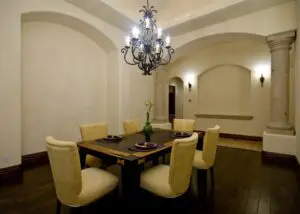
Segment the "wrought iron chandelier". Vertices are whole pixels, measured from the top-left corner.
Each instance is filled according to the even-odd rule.
[[[143,71],[143,75],[151,75],[153,71],[161,65],[165,65],[169,63],[171,59],[171,55],[174,53],[174,49],[170,46],[170,37],[162,35],[162,29],[157,27],[155,16],[157,12],[153,6],[149,6],[149,0],[147,0],[147,6],[143,6],[143,7],[139,12],[143,14],[143,18],[140,20],[140,24],[132,28],[131,36],[127,36],[125,39],[125,47],[121,51],[124,55],[124,59],[127,64],[132,65],[137,65],[139,69]],[[133,56],[127,56],[129,52]]]

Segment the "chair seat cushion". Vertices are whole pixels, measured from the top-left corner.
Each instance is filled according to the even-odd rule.
[[[103,164],[101,159],[98,158],[91,155],[87,155],[86,158],[86,165],[90,167],[100,168]]]
[[[193,167],[200,169],[207,169],[211,167],[212,166],[207,165],[203,159],[203,152],[198,150],[196,150],[194,158]]]
[[[102,197],[116,188],[118,184],[118,178],[112,174],[104,170],[103,170],[96,168],[88,168],[83,170],[82,171],[82,190],[78,196],[78,200],[75,206],[82,206],[89,203],[93,202]]]
[[[169,184],[169,173],[170,167],[167,165],[158,165],[147,170],[141,174],[140,184],[142,188],[156,195],[167,198],[174,198],[179,196],[179,194],[175,193],[171,188]]]

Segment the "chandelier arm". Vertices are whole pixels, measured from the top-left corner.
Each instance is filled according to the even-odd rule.
[[[129,48],[124,48],[120,51],[124,54],[124,59],[127,64],[132,65],[136,65],[136,63],[128,61],[127,59],[127,55],[128,51]]]
[[[172,48],[169,48],[168,51],[168,58],[165,62],[161,62],[160,65],[165,65],[169,63],[171,59],[171,55],[176,51]]]
[[[135,60],[140,61],[140,60],[135,54],[137,46],[138,45],[134,45],[131,49],[132,54],[134,62]]]

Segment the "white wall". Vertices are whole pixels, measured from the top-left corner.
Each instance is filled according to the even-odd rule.
[[[240,17],[202,28],[195,31],[184,34],[173,38],[173,46],[176,48],[180,48],[186,44],[198,39],[218,34],[229,33],[248,33],[250,34],[267,36],[275,33],[282,32],[290,30],[297,28],[296,9],[296,1],[292,1],[271,8],[253,13]],[[198,48],[191,46],[190,48],[193,49]]]
[[[253,120],[203,119],[196,119],[196,129],[201,130],[212,126],[218,123],[222,128],[222,132],[258,136],[262,136],[270,117],[270,56],[268,48],[266,44],[259,43],[249,40],[239,41],[215,45],[198,51],[185,56],[168,68],[169,76],[169,80],[176,75],[184,80],[184,118],[195,118],[195,113],[217,113],[222,114],[226,113],[245,114],[253,116]],[[247,94],[248,104],[236,106],[235,112],[221,112],[224,106],[220,106],[216,110],[216,106],[207,106],[207,102],[201,109],[201,102],[206,102],[206,94],[208,85],[214,85],[216,90],[209,94],[214,94],[220,96],[221,88],[229,93],[229,86],[236,81],[241,81],[240,77],[245,82],[250,81],[246,85],[240,86],[239,90],[244,90],[243,95]],[[244,67],[242,71],[246,75],[240,76],[231,68],[223,65],[232,65],[240,67]],[[263,69],[266,78],[263,89],[260,85],[259,78],[261,74],[256,72]],[[190,93],[187,86],[189,81],[193,84],[192,90]],[[200,84],[204,84],[198,86],[197,78],[200,74]],[[207,111],[215,109],[216,112],[200,112]],[[225,102],[223,97],[219,97],[220,101]],[[250,70],[251,74],[246,72],[245,69]],[[198,89],[205,90],[200,92],[198,93]],[[234,101],[228,100],[226,104]],[[211,86],[208,90],[214,90]],[[225,100],[232,98],[228,96]],[[202,77],[205,83],[201,82]],[[188,102],[190,98],[193,102]],[[236,102],[243,101],[237,99]],[[221,75],[220,72],[226,72]],[[212,72],[211,68],[214,68]],[[215,76],[213,72],[216,72]]]
[[[30,154],[38,152],[45,151],[45,136],[50,135],[54,136],[60,139],[78,141],[80,137],[78,125],[92,122],[107,121],[106,94],[107,81],[106,72],[106,54],[98,45],[83,34],[61,25],[43,22],[25,22],[22,26],[22,154]]]
[[[300,162],[300,83],[300,37],[300,16],[298,12],[297,23],[298,23],[296,47],[295,64],[296,69],[295,70],[295,88],[296,86],[295,93],[295,98],[296,120],[296,154],[299,164]],[[299,13],[300,9],[300,0],[297,0],[297,5],[296,9]]]
[[[116,134],[123,131],[121,123],[123,118],[144,117],[145,112],[144,105],[145,99],[153,98],[153,77],[149,78],[143,78],[139,72],[134,67],[126,66],[118,47],[122,47],[125,33],[97,18],[62,0],[15,0],[11,1],[1,1],[0,6],[0,27],[1,31],[0,50],[0,95],[1,99],[0,124],[1,127],[0,132],[1,137],[0,148],[0,168],[21,164],[21,154],[22,156],[21,123],[31,123],[31,126],[23,129],[32,129],[37,126],[31,117],[25,115],[21,116],[21,100],[23,92],[21,92],[21,25],[22,13],[40,12],[41,20],[51,18],[51,22],[60,23],[69,26],[83,33],[88,37],[93,39],[98,44],[103,44],[103,47],[107,53],[106,71],[108,83],[106,104],[104,104],[103,109],[107,108],[107,118],[111,131]],[[82,66],[90,60],[95,65],[103,60],[98,58],[100,52],[94,49],[91,41],[87,42],[87,38],[76,38],[81,41],[78,45],[86,43],[83,48],[90,53],[95,53],[96,55],[90,59],[83,57],[83,61],[75,60],[67,65],[61,62],[69,73],[74,66],[74,62]],[[57,137],[72,139],[77,138],[72,125],[59,133],[48,126],[43,130],[48,133],[30,133],[26,142],[36,139],[41,139],[42,135],[54,134]],[[38,140],[33,143],[39,146],[24,146],[24,153],[40,151],[44,148],[43,142]],[[89,102],[97,106],[81,106],[80,111],[85,113],[88,108],[94,111],[103,100],[98,102],[93,99]],[[91,118],[86,114],[83,116],[72,120],[73,124],[77,121],[93,122],[96,118]],[[80,50],[74,50],[75,47],[69,50],[64,50],[66,54],[61,59],[72,61],[66,56],[73,51],[79,56]],[[121,101],[127,101],[127,96],[136,107],[132,108],[130,104],[123,106]],[[43,113],[35,112],[34,118],[39,124],[46,121],[37,121]],[[33,85],[25,89],[40,96],[43,91],[37,92],[32,89]],[[34,75],[38,68],[31,70],[30,67],[27,75]],[[83,88],[86,86],[83,82],[79,87],[87,92],[92,89]],[[61,106],[53,106],[55,111],[61,113]],[[96,120],[102,120],[104,114],[99,112]],[[99,89],[103,86],[96,86],[97,77],[95,79],[92,85]],[[97,76],[92,68],[90,79]],[[71,37],[80,37],[77,32],[73,32]],[[31,17],[31,21],[39,21],[39,17]],[[28,80],[25,74],[24,82],[36,81],[32,79]],[[89,97],[98,96],[101,92],[97,92]],[[69,91],[74,95],[76,88],[73,83],[74,91]],[[80,99],[88,99],[81,94]],[[71,99],[76,104],[78,104],[77,99]],[[44,107],[44,103],[39,102],[40,107]],[[34,38],[41,42],[43,38]],[[43,56],[35,56],[39,59],[43,59]],[[67,111],[66,117],[72,117]],[[63,73],[54,74],[62,77]],[[33,48],[41,49],[43,47],[35,47],[29,46]],[[49,67],[45,69],[50,71],[53,67]],[[22,117],[28,118],[22,122]],[[62,35],[67,34],[63,29]],[[77,81],[81,74],[78,72]],[[49,63],[49,59],[45,59],[47,63]],[[52,18],[48,15],[52,13]],[[73,44],[75,41],[70,39]],[[30,106],[27,102],[26,107]],[[48,53],[42,53],[47,56]],[[32,112],[31,107],[30,110],[25,110]],[[47,43],[42,45],[45,47]],[[98,81],[101,83],[102,79]]]
[[[21,89],[20,52],[21,42],[20,33],[21,29],[20,18],[18,11],[18,5],[13,5],[8,1],[1,1],[0,6],[0,26],[1,32],[0,47],[0,96],[1,100],[0,121],[0,134],[1,138],[0,145],[0,168],[2,168],[18,164],[21,162],[21,99],[20,93]]]
[[[134,67],[130,66],[125,66],[122,76],[124,77],[122,85],[122,99],[121,103],[122,107],[122,117],[120,122],[130,119],[140,119],[143,125],[146,120],[146,108],[145,103],[148,99],[154,102],[154,84],[155,76],[144,76],[141,71]],[[153,110],[150,116],[153,117]],[[121,127],[121,132],[123,132],[123,127]]]

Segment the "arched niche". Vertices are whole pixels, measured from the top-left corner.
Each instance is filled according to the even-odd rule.
[[[82,57],[78,54],[70,52],[70,56],[62,56],[60,62],[69,57],[69,63],[65,63],[65,67],[61,66],[56,62],[49,64],[52,59],[48,55],[38,63],[36,63],[39,67],[34,67],[34,60],[31,56],[31,66],[26,66],[26,53],[22,49],[22,105],[21,109],[22,119],[22,130],[23,154],[27,154],[45,151],[44,136],[49,135],[53,135],[61,139],[65,139],[77,141],[80,140],[80,134],[78,130],[78,125],[86,123],[97,122],[107,122],[111,133],[117,133],[119,129],[119,111],[118,107],[119,87],[119,63],[110,63],[112,58],[119,62],[119,55],[116,47],[112,41],[102,32],[85,21],[69,15],[55,12],[44,11],[23,13],[21,19],[23,24],[38,23],[56,27],[64,32],[69,32],[70,40],[74,37],[83,38],[79,41],[86,41],[88,51],[82,50]],[[62,50],[67,46],[57,47],[57,54],[66,53]],[[80,67],[72,72],[68,64],[72,67],[72,62]],[[49,66],[53,67],[51,76]],[[31,43],[34,47],[34,39],[31,39]],[[93,55],[84,56],[85,52]],[[38,98],[42,101],[34,103]],[[77,53],[82,49],[76,49]],[[41,63],[45,59],[46,64]],[[42,124],[38,121],[46,121]],[[47,26],[42,29],[47,30]],[[53,59],[58,57],[53,55]],[[72,106],[76,107],[72,111]],[[75,47],[78,44],[73,43]],[[80,62],[82,58],[85,61]],[[48,95],[49,99],[45,99]],[[47,119],[48,116],[52,117]]]
[[[247,68],[239,65],[233,64],[220,64],[207,69],[199,75],[197,79],[198,83],[198,99],[197,107],[199,114],[216,115],[235,115],[235,116],[248,114],[250,110],[251,100],[251,71]]]

